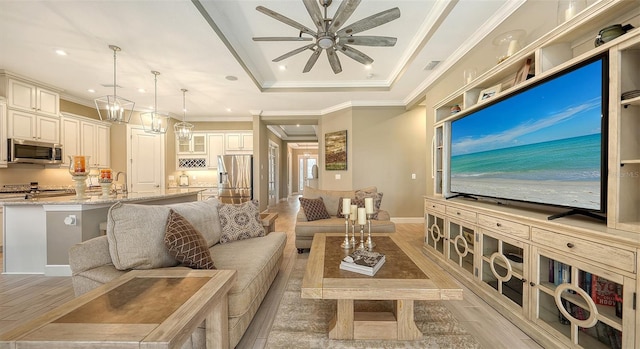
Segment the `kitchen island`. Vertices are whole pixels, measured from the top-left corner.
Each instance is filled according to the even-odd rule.
[[[196,201],[199,193],[202,189],[167,189],[145,192],[133,192],[104,197],[97,193],[84,199],[78,200],[73,196],[47,197],[31,199],[12,199],[0,202],[4,209],[4,234],[3,273],[12,274],[44,274],[48,276],[71,276],[71,271],[68,264],[68,250],[73,244],[100,236],[100,224],[107,221],[107,213],[110,207],[117,202],[164,205],[182,202]]]

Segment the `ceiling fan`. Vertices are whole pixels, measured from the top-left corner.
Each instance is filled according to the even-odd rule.
[[[332,4],[332,0],[303,0],[304,5],[317,28],[317,32],[289,18],[262,6],[258,6],[256,10],[301,31],[297,37],[253,37],[254,41],[316,41],[296,49],[274,59],[273,62],[278,62],[297,54],[309,50],[313,51],[304,68],[303,73],[309,72],[316,62],[321,53],[325,49],[332,70],[336,75],[343,70],[336,52],[340,52],[358,62],[367,65],[373,62],[372,58],[360,51],[348,45],[355,45],[389,47],[394,46],[397,40],[395,37],[379,36],[353,36],[353,35],[376,27],[396,19],[400,17],[400,10],[396,7],[373,15],[360,20],[340,29],[353,13],[359,4],[361,0],[343,0],[332,19],[327,17],[327,8]],[[316,1],[324,8],[324,16],[321,10]],[[302,36],[306,34],[312,37]]]

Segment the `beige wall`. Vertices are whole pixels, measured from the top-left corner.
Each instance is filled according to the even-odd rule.
[[[319,151],[319,187],[323,189],[336,190],[352,190],[352,176],[353,168],[352,164],[353,152],[353,141],[352,110],[349,108],[332,113],[322,117],[319,123],[318,141]],[[343,171],[329,171],[325,170],[324,152],[324,138],[325,134],[343,130],[347,130],[347,170]],[[340,179],[336,179],[336,175],[340,175]]]
[[[430,143],[426,142],[425,127],[425,107],[418,107],[406,112],[404,107],[353,108],[352,154],[349,164],[352,168],[353,180],[352,190],[375,185],[383,194],[382,207],[388,211],[392,217],[421,217],[423,208],[422,198],[425,193],[426,163],[424,155],[428,151]],[[412,174],[416,174],[416,180],[410,178]]]

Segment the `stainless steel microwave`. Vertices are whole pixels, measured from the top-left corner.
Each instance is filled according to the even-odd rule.
[[[16,139],[8,139],[8,160],[12,163],[26,163],[49,164],[58,164],[62,163],[62,145],[53,143],[42,142]]]

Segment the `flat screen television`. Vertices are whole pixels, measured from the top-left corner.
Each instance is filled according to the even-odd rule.
[[[608,55],[601,55],[554,74],[510,95],[498,97],[481,108],[451,122],[450,153],[450,194],[504,199],[571,208],[567,213],[584,213],[588,215],[606,212],[608,76]]]

